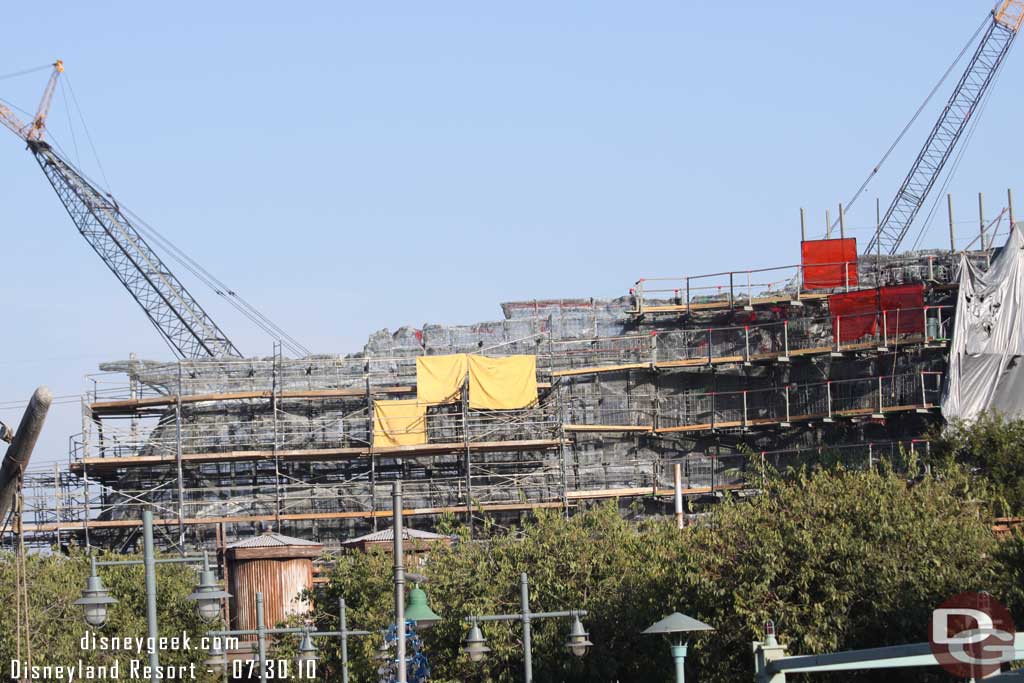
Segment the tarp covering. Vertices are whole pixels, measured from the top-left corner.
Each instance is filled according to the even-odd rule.
[[[473,355],[469,357],[470,382],[469,389],[470,409],[509,410],[526,408],[537,401],[538,393],[536,378],[536,355],[518,355],[496,358]]]
[[[994,260],[987,272],[982,272],[962,255],[959,267],[959,288],[949,366],[942,402],[942,413],[947,420],[961,419],[971,421],[984,411],[998,412],[1009,418],[1024,418],[1024,374],[1021,363],[1024,352],[1024,316],[1021,309],[1024,297],[1024,242],[1021,235],[1024,224],[1018,223],[1011,232],[1006,245]]]
[[[832,318],[833,338],[841,342],[857,340],[866,336],[880,334],[881,312],[885,312],[885,336],[923,333],[924,321],[924,285],[918,283],[830,295],[828,301],[830,314]]]
[[[920,283],[883,287],[879,289],[879,309],[885,312],[886,335],[924,333],[924,285]]]
[[[426,429],[426,404],[416,399],[375,401],[373,405],[374,409],[374,427],[373,446],[378,447],[403,446],[425,444],[427,440]]]
[[[801,259],[804,289],[824,289],[847,286],[852,287],[858,285],[857,250],[855,237],[844,239],[814,240],[801,242]]]
[[[840,341],[852,341],[874,333],[877,327],[878,295],[877,290],[872,289],[833,295],[828,297],[828,304],[832,321],[833,339]]]
[[[422,402],[432,404],[447,403],[459,401],[461,397],[461,389],[464,383],[468,369],[468,358],[466,354],[452,354],[436,356],[420,356],[416,358],[417,393],[418,399]]]

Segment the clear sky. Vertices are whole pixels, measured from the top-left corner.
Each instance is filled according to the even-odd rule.
[[[815,234],[823,231],[825,210],[847,200],[990,9],[987,0],[820,2],[517,2],[513,3],[181,2],[22,3],[3,14],[0,75],[62,59],[113,194],[314,351],[340,353],[359,350],[370,331],[426,322],[463,323],[500,318],[499,301],[534,298],[623,295],[638,277],[790,264],[799,261],[799,206],[807,207]],[[0,402],[24,399],[41,383],[60,395],[79,394],[99,362],[129,355],[168,360],[170,353],[134,303],[81,238],[34,161],[15,137],[0,129],[0,204],[3,208],[3,335]],[[1018,49],[1012,54],[952,185],[963,235],[976,232],[976,192],[984,191],[993,215],[1010,186],[1024,199],[1018,163],[1024,72]],[[848,217],[851,231],[866,244],[876,196],[890,200],[943,103],[936,100]],[[188,285],[244,353],[269,356],[271,340],[182,273]],[[77,117],[69,119],[66,88],[58,91],[51,120],[53,135],[89,175],[102,178]],[[68,436],[80,428],[78,406],[56,406],[34,461],[64,460]],[[40,73],[0,81],[0,97],[33,111],[47,75]],[[926,243],[946,244],[941,212]],[[0,411],[0,419],[16,423],[21,409]]]

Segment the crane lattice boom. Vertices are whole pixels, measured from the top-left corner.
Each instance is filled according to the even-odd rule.
[[[1024,20],[1024,0],[1004,0],[999,10],[992,15],[992,21],[980,42],[959,82],[892,202],[867,248],[867,253],[873,253],[877,250],[889,254],[896,253],[972,116],[976,113],[981,101],[1010,48]]]
[[[237,349],[153,250],[111,197],[98,189],[70,164],[60,157],[44,139],[46,118],[59,75],[63,72],[63,63],[57,60],[32,124],[24,124],[6,107],[0,104],[0,122],[25,141],[81,234],[137,302],[175,353],[186,359],[242,357]]]
[[[58,156],[46,141],[28,140],[29,147],[81,234],[142,308],[150,320],[176,353],[187,359],[214,357],[242,357],[237,349],[146,242],[112,198],[103,194],[83,177],[77,170]]]

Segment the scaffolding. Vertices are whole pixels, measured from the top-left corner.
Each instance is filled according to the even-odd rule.
[[[402,478],[410,514],[428,525],[444,514],[475,520],[483,513],[512,517],[541,507],[570,511],[601,499],[641,499],[660,506],[671,500],[672,463],[686,464],[684,496],[716,496],[750,489],[751,453],[780,460],[805,458],[830,437],[850,455],[849,429],[890,444],[917,439],[936,418],[951,317],[948,260],[930,255],[860,265],[862,282],[922,280],[928,293],[923,309],[902,309],[921,325],[890,330],[891,311],[871,312],[867,321],[830,313],[827,297],[749,278],[740,294],[736,274],[729,274],[733,289],[707,298],[694,283],[723,276],[686,278],[687,295],[666,303],[645,299],[651,289],[613,300],[585,299],[504,303],[505,321],[463,326],[428,326],[374,334],[360,354],[286,359],[277,347],[269,358],[156,362],[134,360],[102,365],[82,401],[82,431],[71,438],[68,466],[31,471],[26,478],[25,532],[34,543],[82,543],[117,547],[134,535],[142,509],[153,510],[164,545],[194,548],[251,534],[265,524],[331,545],[376,527],[390,516],[390,482]],[[374,443],[374,403],[416,397],[416,358],[451,353],[536,356],[538,401],[518,410],[475,410],[465,398],[425,408],[421,442],[397,446]],[[671,315],[647,315],[663,304]],[[841,329],[864,331],[853,339]]]

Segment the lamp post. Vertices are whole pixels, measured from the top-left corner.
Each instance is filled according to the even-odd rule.
[[[425,576],[409,573],[408,577],[418,583],[410,592],[408,608],[405,601],[405,586],[407,576],[404,565],[404,526],[402,484],[401,480],[396,480],[393,484],[392,498],[393,526],[394,612],[394,640],[396,647],[395,661],[397,670],[396,675],[398,683],[407,683],[410,659],[407,655],[407,641],[410,636],[415,637],[415,628],[427,628],[442,619],[428,607],[425,593],[418,584],[427,580]],[[385,642],[381,647],[379,657],[383,660],[389,660],[388,652],[390,637],[386,635]],[[418,661],[425,666],[425,661],[416,649],[413,665]],[[418,637],[415,642],[418,649]]]
[[[685,659],[687,655],[688,641],[686,634],[694,632],[707,631],[714,631],[713,627],[678,612],[676,612],[653,624],[641,634],[658,634],[666,636],[670,643],[672,655],[675,663],[675,675],[676,683],[685,683]]]
[[[256,592],[256,629],[249,629],[208,631],[207,635],[215,649],[209,651],[209,656],[204,663],[215,672],[221,667],[227,665],[227,654],[220,651],[217,643],[220,637],[247,636],[257,636],[256,648],[258,660],[260,682],[264,683],[268,680],[267,635],[302,634],[296,662],[300,667],[305,663],[318,660],[318,652],[311,638],[338,634],[317,632],[304,627],[276,628],[267,628],[265,622],[263,592]]]
[[[480,627],[481,622],[519,621],[522,629],[524,683],[533,682],[532,663],[531,624],[533,620],[549,618],[573,618],[573,623],[564,648],[576,657],[583,657],[592,645],[579,617],[587,616],[586,610],[579,610],[548,612],[531,612],[529,605],[529,585],[527,573],[522,573],[520,577],[520,614],[481,615],[468,617],[464,620],[471,625],[464,642],[463,650],[473,662],[481,662],[490,651]]]
[[[404,571],[402,480],[396,480],[393,484],[393,513],[394,607],[394,621],[397,633],[396,650],[396,657],[398,665],[397,677],[398,683],[407,683],[406,658],[405,600],[404,591],[405,580]]]
[[[153,517],[150,509],[142,512],[143,534],[143,560],[117,560],[97,561],[94,556],[90,558],[90,574],[81,598],[72,603],[83,607],[85,620],[90,626],[99,627],[105,623],[109,606],[117,603],[104,586],[97,571],[97,567],[116,566],[145,566],[145,578],[147,631],[149,649],[150,681],[156,683],[164,679],[159,666],[159,654],[156,646],[159,636],[157,614],[157,584],[155,566],[161,564],[202,563],[199,587],[187,598],[197,602],[197,612],[204,621],[212,621],[220,615],[219,605],[221,600],[231,595],[222,590],[210,565],[208,555],[156,559],[155,554],[153,532]]]
[[[348,630],[347,626],[346,607],[344,598],[339,598],[339,630],[337,634],[340,639],[342,666],[341,677],[342,683],[348,683],[349,679],[348,662],[348,638],[354,636],[363,636],[372,635],[371,631]]]

